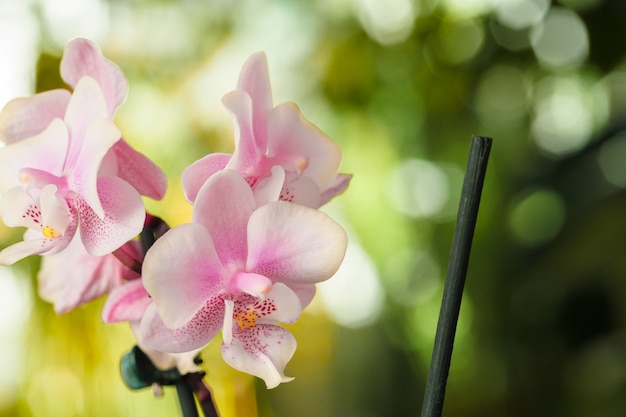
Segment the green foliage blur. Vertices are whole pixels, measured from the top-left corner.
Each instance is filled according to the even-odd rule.
[[[174,225],[189,221],[191,209],[184,200],[179,180],[184,167],[209,152],[232,152],[232,126],[219,98],[235,87],[238,71],[248,55],[261,49],[267,52],[275,102],[296,101],[306,117],[340,144],[345,155],[341,171],[355,174],[350,189],[325,208],[350,232],[351,244],[341,275],[322,285],[315,301],[299,322],[289,327],[300,344],[286,372],[297,379],[268,392],[261,383],[222,364],[217,340],[204,351],[205,368],[223,416],[304,417],[366,417],[419,416],[469,142],[472,134],[494,137],[457,335],[444,411],[446,417],[619,416],[626,410],[626,46],[626,2],[619,0],[212,0],[31,0],[22,2],[0,1],[0,95],[27,94],[63,86],[57,70],[64,43],[76,36],[90,37],[125,71],[130,83],[130,95],[115,117],[129,142],[164,168],[171,184],[164,202],[147,201],[148,210]],[[37,259],[0,270],[0,416],[180,416],[174,391],[166,389],[164,398],[155,398],[150,390],[130,392],[118,374],[119,358],[134,345],[126,325],[103,325],[99,317],[103,299],[60,317],[37,295]],[[2,247],[18,240],[21,232],[0,226]]]

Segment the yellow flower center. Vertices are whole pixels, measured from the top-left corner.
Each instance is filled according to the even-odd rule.
[[[236,319],[239,326],[240,330],[243,330],[247,328],[254,328],[255,326],[258,315],[257,311],[249,311],[251,310],[237,314]]]
[[[59,236],[58,232],[52,227],[50,226],[44,226],[42,232],[45,237],[50,238],[55,238]]]

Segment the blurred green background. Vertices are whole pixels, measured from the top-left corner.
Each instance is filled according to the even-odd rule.
[[[90,37],[123,69],[130,82],[130,94],[115,118],[129,142],[155,160],[169,175],[170,188],[164,202],[147,202],[150,211],[174,225],[189,221],[190,213],[178,180],[184,167],[209,152],[232,151],[232,125],[220,97],[235,87],[239,70],[249,53],[266,50],[275,102],[297,101],[306,117],[340,144],[344,152],[342,171],[355,174],[349,191],[325,207],[349,231],[351,242],[344,265],[335,278],[320,286],[316,299],[297,324],[289,326],[300,345],[286,372],[297,379],[268,392],[262,383],[223,364],[216,341],[204,351],[205,367],[223,416],[366,417],[419,416],[470,136],[474,133],[494,138],[453,358],[444,416],[620,416],[626,411],[626,54],[626,3],[621,0],[107,0],[0,0],[0,102],[62,85],[57,70],[63,47],[74,36]],[[119,357],[134,345],[127,326],[101,324],[102,299],[59,318],[37,295],[37,259],[0,268],[0,416],[179,416],[176,394],[167,388],[163,398],[154,399],[151,391],[131,392],[124,387],[118,372]],[[3,247],[19,239],[21,231],[0,227],[0,242]]]

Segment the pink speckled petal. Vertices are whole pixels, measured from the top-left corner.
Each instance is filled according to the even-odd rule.
[[[117,126],[111,121],[104,119],[97,119],[92,122],[86,130],[83,145],[73,167],[70,175],[68,178],[69,187],[84,199],[83,200],[88,204],[101,219],[105,216],[104,209],[101,204],[97,183],[98,179],[98,173],[102,160],[109,150],[121,137],[121,133]]]
[[[123,285],[120,285],[112,289],[107,299],[102,312],[102,318],[104,323],[125,322],[139,322],[143,316],[146,309],[152,302],[140,279],[136,279],[128,282]]]
[[[284,375],[284,368],[295,352],[297,345],[296,340],[290,332],[281,327],[268,324],[261,324],[242,330],[237,326],[233,326],[232,344],[222,343],[222,356],[229,365],[236,369],[258,377],[265,381],[267,388],[275,388],[281,383],[288,382],[294,379]]]
[[[281,283],[275,283],[265,299],[258,299],[252,306],[248,306],[249,309],[254,309],[258,315],[256,320],[257,324],[293,323],[299,319],[302,310],[302,306],[298,295],[291,289],[287,286]]]
[[[233,155],[222,153],[212,153],[196,161],[190,165],[183,171],[181,179],[186,199],[191,203],[195,202],[198,193],[203,184],[215,173],[225,168]]]
[[[164,197],[167,187],[167,179],[163,171],[153,162],[143,154],[133,149],[123,138],[115,143],[112,150],[117,158],[118,176],[133,186],[141,195],[149,197],[156,200],[160,200]]]
[[[0,214],[5,225],[12,227],[23,226],[32,229],[41,230],[42,226],[41,221],[41,210],[38,198],[34,197],[22,187],[15,187],[10,189],[3,195],[0,201]]]
[[[65,49],[61,63],[60,69],[63,80],[71,86],[76,87],[82,76],[89,76],[97,81],[105,95],[109,117],[112,117],[116,108],[125,100],[128,88],[126,79],[118,66],[103,56],[100,50],[96,44],[86,39],[78,38],[69,42]]]
[[[239,77],[237,89],[244,91],[251,97],[253,109],[253,128],[254,138],[257,148],[262,149],[266,149],[267,143],[267,137],[266,127],[268,115],[272,108],[272,98],[268,67],[266,56],[263,52],[259,52],[250,56],[244,64]]]
[[[343,259],[347,245],[347,235],[339,225],[327,215],[319,211],[295,204],[279,201],[258,208],[251,216],[248,227],[248,257],[245,270],[265,275],[276,282],[299,284],[311,284],[328,279],[336,272]]]
[[[221,264],[215,251],[211,237],[207,230],[199,224],[191,223],[173,228],[155,242],[146,255],[143,265],[143,279],[145,287],[153,299],[161,317],[167,327],[176,328],[186,324],[204,306],[207,300],[219,293],[228,277],[228,273]]]
[[[63,121],[55,118],[44,131],[37,135],[0,148],[0,193],[6,192],[10,188],[28,182],[28,178],[19,175],[20,171],[25,167],[41,170],[58,176],[62,174],[63,166],[68,148],[68,131]]]
[[[322,190],[326,188],[336,176],[341,158],[341,152],[339,146],[317,128],[303,118],[298,107],[293,103],[282,103],[273,109],[269,116],[268,123],[268,146],[267,153],[268,157],[279,157],[283,155],[299,155],[307,158],[308,165],[301,173],[311,178]]]
[[[62,89],[56,89],[37,94],[29,97],[19,98],[12,100],[4,107],[0,113],[0,141],[7,143],[13,143],[38,134],[45,130],[55,118],[63,119],[71,94],[68,90]]]
[[[201,348],[210,342],[217,334],[222,326],[224,314],[224,302],[220,295],[207,300],[204,307],[186,324],[176,329],[171,329],[164,324],[159,315],[156,307],[153,303],[147,308],[142,319],[139,332],[139,341],[141,345],[162,352],[175,353],[186,352]]]
[[[247,253],[246,242],[246,235],[248,219],[256,207],[253,193],[245,180],[235,171],[227,169],[215,174],[205,183],[198,194],[193,212],[193,221],[205,226],[211,235],[218,255],[224,265],[232,265],[243,267]]]
[[[80,231],[83,244],[90,254],[96,256],[101,256],[112,252],[139,234],[143,227],[145,216],[145,210],[142,199],[134,188],[124,181],[115,177],[99,178],[97,185],[100,201],[104,210],[104,218],[100,218],[93,209],[88,206],[84,200],[78,199],[73,202],[79,214],[81,225]]]

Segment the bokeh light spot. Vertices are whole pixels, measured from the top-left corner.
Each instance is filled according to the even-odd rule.
[[[622,131],[607,142],[603,144],[598,153],[598,162],[605,179],[610,183],[619,187],[626,187],[626,132]]]
[[[384,299],[382,289],[376,268],[372,260],[355,239],[351,237],[344,260],[336,274],[330,279],[318,285],[319,295],[333,321],[343,326],[353,328],[360,327],[371,323],[377,319],[382,309]]]
[[[441,283],[441,268],[437,261],[428,253],[424,251],[416,251],[408,248],[401,251],[387,261],[385,265],[385,274],[389,295],[396,302],[405,306],[412,306],[424,303],[431,300],[436,295]]]
[[[495,11],[497,19],[503,24],[513,29],[523,29],[538,23],[543,19],[547,12],[550,4],[549,0],[501,0],[498,4]]]
[[[557,9],[552,9],[541,24],[534,27],[530,34],[531,44],[539,62],[544,66],[550,69],[555,69],[569,67],[574,67],[580,64],[587,58],[589,51],[589,38],[585,24],[579,16],[571,10]]]
[[[511,66],[496,66],[485,73],[479,83],[475,100],[476,109],[479,115],[486,123],[495,124],[507,124],[522,119],[526,114],[526,110],[529,93],[528,88],[528,84],[522,72],[516,68]]]
[[[515,238],[521,243],[528,246],[534,246],[546,242],[555,237],[560,230],[564,223],[566,213],[565,204],[562,199],[556,192],[546,189],[538,189],[528,194],[519,200],[512,210],[509,217],[509,224]]]
[[[442,25],[437,35],[437,47],[436,52],[445,60],[452,64],[458,64],[469,60],[479,52],[484,42],[484,27],[471,20],[467,20]]]
[[[384,45],[394,44],[405,40],[410,34],[413,28],[413,23],[418,11],[416,8],[416,3],[408,0],[391,0],[383,2],[376,0],[361,0],[356,3],[357,13],[368,35],[378,42]]]
[[[391,173],[388,189],[390,201],[395,209],[406,215],[417,218],[428,218],[434,220],[444,221],[453,217],[456,211],[456,200],[451,198],[450,191],[462,182],[462,172],[457,166],[438,164],[423,159],[405,159]]]

